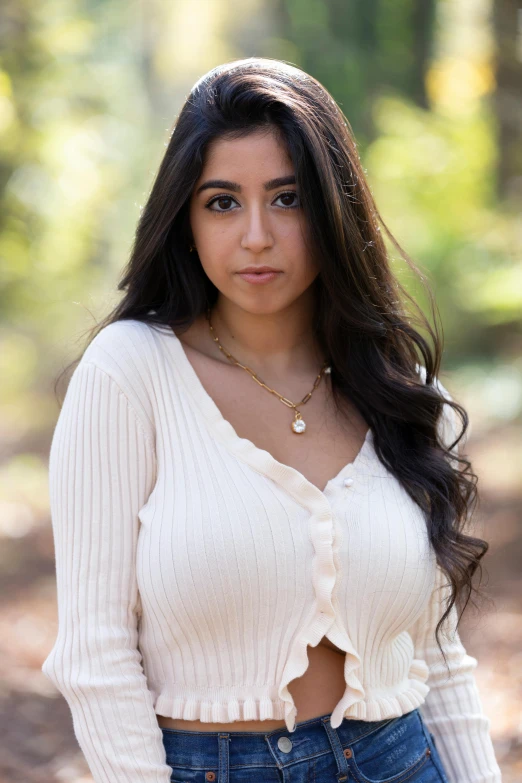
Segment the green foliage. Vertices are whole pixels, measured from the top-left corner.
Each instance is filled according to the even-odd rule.
[[[499,148],[495,104],[490,100],[495,86],[491,51],[482,42],[491,33],[487,19],[467,13],[460,17],[458,43],[447,0],[419,5],[412,0],[367,0],[276,0],[212,5],[204,16],[196,2],[153,0],[145,7],[111,0],[102,3],[59,0],[6,0],[0,11],[1,54],[0,65],[0,349],[3,383],[1,405],[32,403],[35,389],[50,394],[62,360],[68,362],[81,351],[81,333],[117,301],[117,278],[126,262],[138,216],[177,112],[193,81],[215,63],[253,53],[281,57],[302,66],[325,84],[340,105],[353,129],[380,212],[393,233],[434,283],[451,357],[479,361],[520,351],[521,278],[519,204],[498,203],[496,193]],[[241,51],[242,32],[256,47]]]

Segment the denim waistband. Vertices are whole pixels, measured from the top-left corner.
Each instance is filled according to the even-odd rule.
[[[345,718],[335,730],[330,723],[331,713],[298,723],[292,733],[285,727],[265,732],[218,731],[220,732],[195,731],[162,728],[164,745],[167,753],[167,763],[174,763],[180,766],[190,766],[196,757],[200,767],[216,767],[226,756],[228,767],[245,764],[264,766],[270,763],[281,767],[308,757],[332,750],[336,753],[342,754],[342,748],[369,735],[391,721],[399,721],[402,716],[372,722]]]

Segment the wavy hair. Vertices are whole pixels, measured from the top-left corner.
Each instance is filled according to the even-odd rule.
[[[130,257],[117,288],[125,294],[111,313],[90,331],[91,339],[109,323],[127,318],[184,329],[216,301],[219,292],[206,275],[196,253],[188,253],[192,238],[189,219],[189,196],[200,175],[208,145],[218,138],[240,138],[258,129],[275,130],[285,142],[293,163],[300,202],[310,228],[310,251],[321,269],[314,283],[317,308],[314,327],[319,344],[330,361],[333,395],[336,405],[348,398],[358,409],[372,429],[377,456],[424,512],[430,541],[452,588],[447,607],[436,627],[436,640],[446,661],[438,633],[453,606],[466,595],[463,612],[475,587],[471,579],[490,545],[464,531],[478,498],[476,477],[467,458],[455,448],[467,438],[468,414],[437,381],[444,344],[434,296],[427,280],[383,223],[365,178],[351,126],[332,96],[316,79],[282,60],[253,57],[231,61],[213,69],[196,82],[181,109],[137,226]],[[434,328],[393,273],[380,227],[426,289]],[[462,427],[459,434],[455,423],[460,420]]]

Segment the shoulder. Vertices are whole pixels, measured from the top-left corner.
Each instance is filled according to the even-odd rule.
[[[155,331],[152,325],[133,319],[126,319],[112,322],[101,329],[92,340],[84,352],[77,369],[94,364],[98,369],[112,380],[115,390],[123,393],[142,420],[146,420],[150,426],[153,421],[153,394],[157,383],[156,379],[158,363],[155,359],[157,348]]]
[[[109,369],[129,363],[133,360],[140,363],[140,357],[145,356],[148,349],[153,342],[152,327],[147,323],[133,319],[113,321],[101,329],[96,335],[88,346],[82,358],[83,360],[102,364]]]

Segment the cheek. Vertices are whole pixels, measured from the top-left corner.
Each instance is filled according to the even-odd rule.
[[[200,261],[204,271],[211,282],[221,289],[230,276],[229,264],[230,254],[226,254],[226,248],[222,243],[218,249],[211,245],[205,248],[204,243],[200,253]]]
[[[199,214],[197,218],[191,221],[192,232],[199,250],[201,258],[205,257],[208,263],[217,263],[221,257],[230,257],[230,253],[234,249],[236,253],[241,237],[238,233],[237,228],[232,225],[232,221],[225,218],[216,217],[209,213],[204,215]]]
[[[315,260],[311,245],[308,240],[307,236],[298,227],[293,234],[292,238],[292,247],[293,251],[292,255],[299,272],[300,276],[309,280],[314,278],[320,270],[318,262]]]
[[[299,260],[303,266],[309,270],[316,267],[313,257],[311,238],[308,226],[305,222],[303,218],[296,222],[289,233],[288,239],[293,245],[295,255]]]

